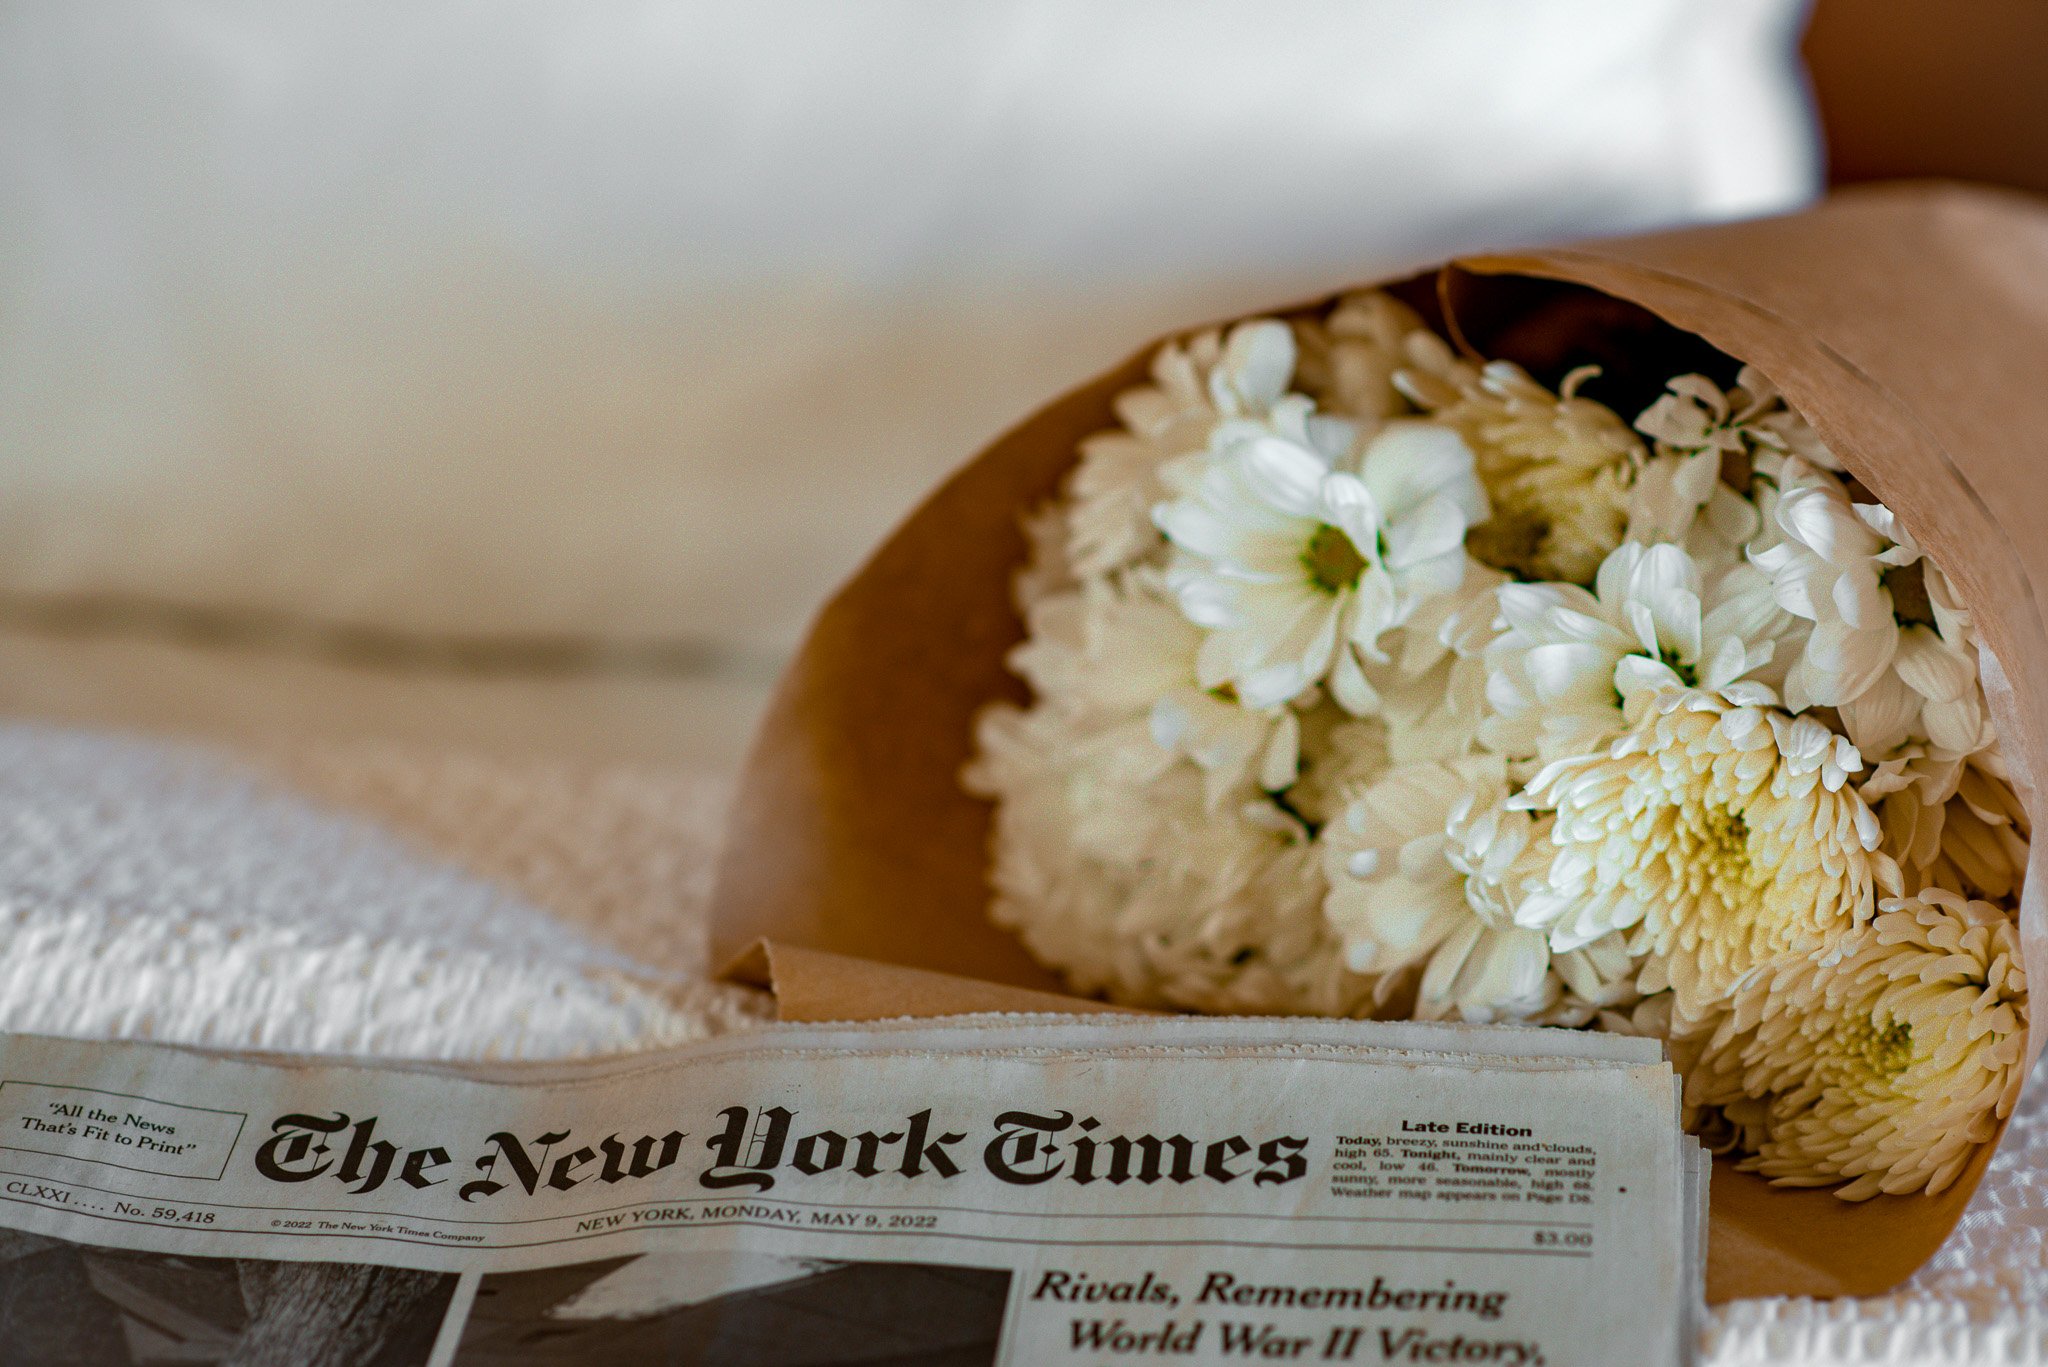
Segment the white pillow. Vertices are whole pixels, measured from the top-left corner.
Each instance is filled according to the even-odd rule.
[[[1025,410],[1155,333],[1471,248],[1785,207],[1811,192],[1817,157],[1794,54],[1800,0],[1466,0],[1462,4],[1160,0],[750,0],[746,3],[113,0],[0,10],[0,591],[129,595],[435,632],[580,633],[691,639],[769,653],[794,639],[809,608],[932,480]]]

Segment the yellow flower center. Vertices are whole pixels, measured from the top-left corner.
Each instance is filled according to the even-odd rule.
[[[1300,558],[1312,584],[1322,591],[1333,595],[1341,590],[1355,586],[1367,563],[1346,533],[1334,525],[1322,524],[1312,534]]]
[[[1845,1058],[1860,1060],[1868,1075],[1889,1080],[1896,1077],[1910,1066],[1913,1058],[1911,1023],[1893,1020],[1881,1025],[1874,1020],[1865,1019],[1845,1024],[1838,1030],[1837,1040]]]
[[[1732,913],[1741,914],[1748,910],[1764,880],[1751,861],[1748,845],[1749,829],[1741,814],[1718,806],[1706,806],[1694,822],[1694,858],[1708,890]]]

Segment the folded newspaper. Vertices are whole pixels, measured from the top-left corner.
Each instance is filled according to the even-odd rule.
[[[656,1056],[578,1065],[411,1070],[19,1036],[0,1039],[0,1336],[7,1362],[377,1364],[1014,1364],[1188,1362],[1675,1364],[1690,1360],[1701,1283],[1706,1157],[1679,1129],[1677,1085],[1655,1042],[1610,1035],[1393,1023],[999,1016],[763,1030]]]

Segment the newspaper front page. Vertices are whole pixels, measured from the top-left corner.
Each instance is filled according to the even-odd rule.
[[[0,1038],[0,1361],[84,1363],[535,1364],[879,1364],[1344,1363],[1651,1364],[1687,1361],[1699,1288],[1704,1158],[1678,1128],[1675,1078],[1653,1043],[1585,1033],[1333,1022],[995,1017],[851,1027],[780,1027],[626,1062],[465,1070],[353,1066],[27,1037]]]

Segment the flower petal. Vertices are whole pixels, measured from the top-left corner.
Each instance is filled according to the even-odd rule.
[[[1492,514],[1485,491],[1476,474],[1476,459],[1457,432],[1439,425],[1417,421],[1396,421],[1388,423],[1366,448],[1359,471],[1389,520],[1398,520],[1423,503],[1439,495],[1448,496],[1469,525],[1485,521]]]
[[[1612,688],[1620,693],[1625,700],[1632,700],[1641,695],[1658,692],[1668,689],[1682,689],[1685,685],[1675,671],[1660,661],[1640,655],[1628,655],[1616,664],[1612,678]]]
[[[1596,647],[1577,643],[1551,643],[1535,647],[1526,652],[1524,673],[1531,686],[1535,705],[1547,708],[1574,703],[1597,705],[1611,702],[1614,666],[1612,655]]]
[[[1327,465],[1310,449],[1277,437],[1263,436],[1239,444],[1233,451],[1241,478],[1252,495],[1291,517],[1321,521],[1322,508],[1320,490],[1324,478],[1329,472]]]
[[[1467,524],[1464,512],[1452,497],[1440,494],[1428,499],[1386,527],[1383,533],[1386,561],[1390,569],[1401,570],[1462,549]]]
[[[1831,592],[1833,605],[1843,621],[1853,628],[1865,630],[1880,626],[1891,620],[1893,607],[1890,594],[1883,589],[1874,570],[1866,563],[1848,569],[1836,579]]]
[[[1235,326],[1229,334],[1222,358],[1211,375],[1212,399],[1219,410],[1232,415],[1266,412],[1285,392],[1296,367],[1296,348],[1292,332],[1286,324],[1273,320],[1256,320]]]
[[[1917,694],[1933,702],[1946,703],[1960,698],[1976,685],[1976,670],[1966,656],[1943,641],[1932,631],[1922,625],[1901,630],[1894,666],[1903,682]]]
[[[1367,678],[1353,649],[1339,649],[1335,667],[1330,680],[1331,694],[1338,704],[1354,716],[1372,716],[1381,710],[1382,700]]]

